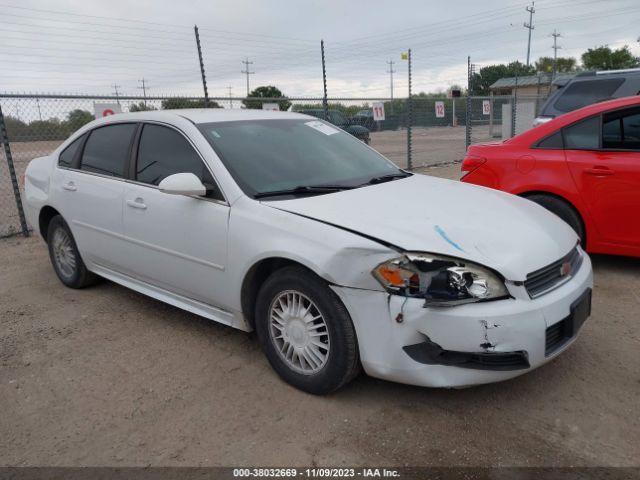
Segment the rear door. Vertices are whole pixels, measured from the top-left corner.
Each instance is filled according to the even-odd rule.
[[[640,245],[640,222],[637,215],[640,210],[640,107],[619,110],[593,117],[564,128],[564,135],[567,161],[578,190],[589,210],[597,229],[605,242],[623,245]]]
[[[65,151],[61,154],[55,180],[52,184],[57,202],[63,216],[70,226],[79,249],[85,261],[115,270],[121,270],[129,262],[123,238],[122,211],[122,203],[129,160],[134,134],[137,128],[137,123],[118,123],[99,127],[89,132],[86,141],[70,145],[69,149],[73,148],[78,150],[72,157]]]
[[[199,154],[185,136],[173,127],[161,124],[147,123],[143,127],[136,145],[137,159],[132,168],[131,177],[133,181],[127,184],[124,199],[124,232],[132,252],[129,268],[135,277],[166,290],[215,306],[224,307],[228,300],[222,295],[227,261],[227,234],[229,209],[212,175]],[[209,190],[206,197],[165,194],[158,189],[159,182],[173,173],[195,173]]]

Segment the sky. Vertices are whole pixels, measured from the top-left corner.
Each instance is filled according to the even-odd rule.
[[[148,95],[203,95],[193,27],[198,24],[210,97],[243,96],[247,92],[242,60],[249,59],[251,89],[260,85],[275,85],[288,96],[321,97],[323,92],[320,47],[321,38],[325,43],[328,93],[329,97],[390,97],[389,61],[394,61],[394,97],[407,96],[407,61],[401,60],[400,53],[412,48],[413,92],[446,90],[453,84],[466,85],[467,55],[477,67],[526,59],[528,30],[522,24],[529,21],[526,1],[488,0],[437,1],[433,0],[252,0],[109,0],[0,0],[0,92],[74,93],[111,95],[116,84],[120,95],[142,95],[141,82],[144,77]],[[560,32],[558,55],[578,57],[588,48],[606,44],[614,48],[627,44],[635,55],[640,57],[640,1],[634,0],[536,0],[531,43],[531,63],[541,56],[553,56],[551,32]]]

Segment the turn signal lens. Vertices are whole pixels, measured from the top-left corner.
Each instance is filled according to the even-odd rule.
[[[379,265],[374,271],[374,275],[386,288],[397,289],[405,288],[410,284],[412,277],[415,277],[415,272],[401,267],[393,262],[390,262]]]

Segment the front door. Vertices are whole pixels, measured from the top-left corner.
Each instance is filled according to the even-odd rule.
[[[168,291],[215,306],[224,308],[227,302],[223,296],[227,258],[227,238],[229,209],[202,159],[182,133],[170,127],[157,124],[145,124],[140,135],[134,177],[136,182],[127,184],[124,196],[123,214],[124,234],[130,245],[131,256],[130,275]],[[171,174],[185,172],[194,173],[209,189],[208,195],[203,197],[164,194],[157,187],[160,181]]]

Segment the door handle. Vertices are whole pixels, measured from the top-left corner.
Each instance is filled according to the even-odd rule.
[[[606,167],[595,167],[593,168],[588,168],[584,170],[585,173],[590,175],[599,176],[608,176],[613,175],[616,173],[614,171]]]
[[[147,207],[144,201],[141,197],[138,197],[134,200],[128,200],[126,201],[127,205],[133,208],[135,208],[145,210]]]
[[[64,189],[70,191],[76,191],[77,189],[74,182],[72,181],[70,181],[63,185],[63,187]]]

